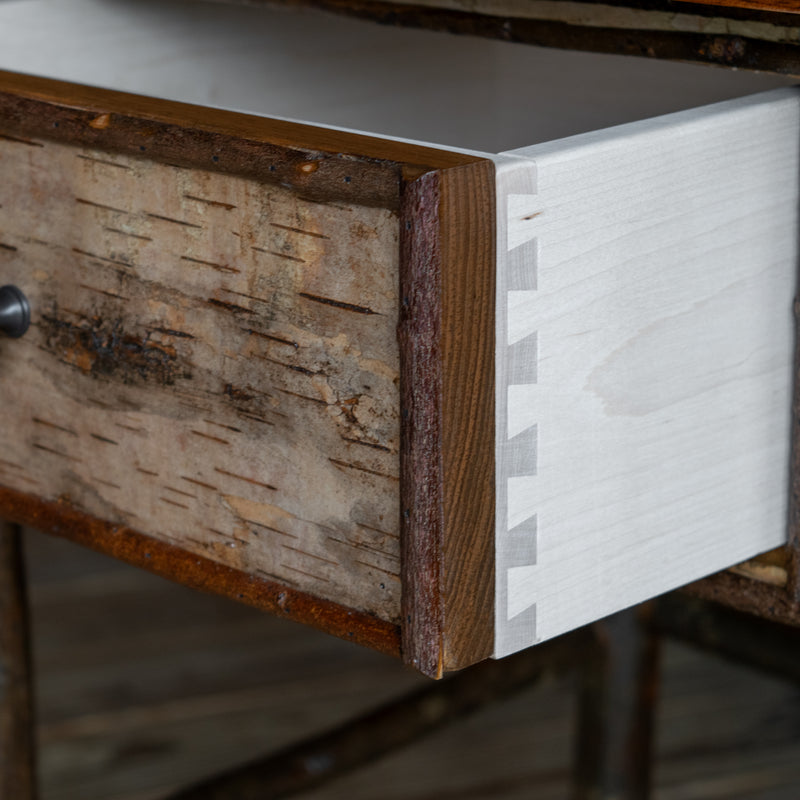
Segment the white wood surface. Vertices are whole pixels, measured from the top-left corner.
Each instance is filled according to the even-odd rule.
[[[167,0],[0,0],[0,68],[175,100],[299,120],[492,153],[786,85],[791,79],[645,59],[562,51],[449,34],[399,28],[303,9]]]
[[[498,269],[497,448],[498,470],[496,656],[501,656],[617,611],[784,543],[786,536],[793,338],[792,309],[797,270],[800,92],[782,90],[519,150],[498,158]]]

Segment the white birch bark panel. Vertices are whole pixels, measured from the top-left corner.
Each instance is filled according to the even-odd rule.
[[[4,445],[0,463],[0,484],[47,500],[65,502],[91,516],[134,529],[239,570],[396,621],[399,616],[399,353],[396,339],[399,247],[397,216],[387,209],[312,202],[281,186],[85,148],[0,135],[0,282],[18,284],[31,299],[32,327],[22,340],[0,339],[0,384]]]

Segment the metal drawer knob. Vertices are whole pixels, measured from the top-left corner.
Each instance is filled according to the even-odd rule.
[[[9,337],[16,338],[22,337],[28,329],[30,322],[30,304],[22,291],[13,285],[0,286],[0,331]]]

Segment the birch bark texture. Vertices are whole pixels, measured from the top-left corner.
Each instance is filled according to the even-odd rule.
[[[496,432],[497,481],[495,655],[499,657],[592,621],[783,544],[787,538],[792,370],[794,343],[792,313],[798,257],[798,143],[800,139],[800,95],[795,88],[776,91],[505,153],[497,157],[498,237]]]

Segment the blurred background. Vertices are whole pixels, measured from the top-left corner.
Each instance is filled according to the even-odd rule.
[[[64,541],[26,531],[37,682],[42,800],[157,800],[166,791],[336,725],[378,704],[430,683],[392,659],[221,598],[200,594]],[[654,798],[658,800],[796,800],[800,792],[800,688],[666,639],[663,646],[661,695],[658,709]],[[569,794],[576,709],[573,675],[546,680],[353,774],[300,796],[306,800],[511,800],[564,800]]]

